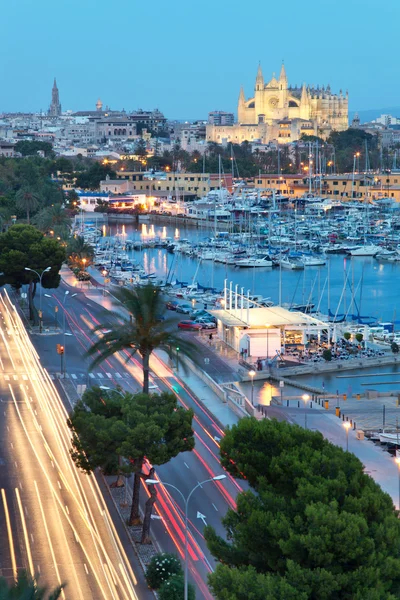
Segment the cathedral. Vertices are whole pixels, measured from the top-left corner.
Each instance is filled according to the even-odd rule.
[[[245,141],[267,144],[271,142],[286,144],[298,140],[303,134],[314,135],[327,138],[333,130],[342,131],[348,129],[348,92],[344,96],[341,89],[339,94],[332,93],[330,86],[324,87],[311,87],[304,84],[300,87],[289,86],[283,63],[278,80],[274,75],[269,82],[265,84],[261,66],[259,66],[255,82],[254,94],[252,98],[246,99],[242,88],[240,92],[238,104],[238,122],[232,125],[207,125],[206,139],[211,142],[222,143],[241,143]]]
[[[52,90],[52,100],[48,112],[49,116],[57,117],[61,115],[61,105],[59,99],[59,93],[56,81],[54,78],[54,82]]]

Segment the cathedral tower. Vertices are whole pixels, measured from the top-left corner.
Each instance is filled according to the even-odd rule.
[[[49,110],[49,115],[52,116],[57,117],[61,115],[61,105],[59,101],[59,93],[56,81],[54,77],[54,82],[52,90],[52,99],[51,104]]]

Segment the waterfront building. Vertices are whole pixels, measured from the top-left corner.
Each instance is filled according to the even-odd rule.
[[[225,143],[241,143],[245,141],[259,141],[264,144],[274,141],[280,144],[286,144],[300,139],[302,134],[315,135],[327,138],[333,130],[342,131],[348,129],[348,93],[343,94],[341,89],[338,95],[332,92],[330,86],[293,86],[289,85],[284,65],[282,65],[280,75],[277,80],[274,74],[270,81],[265,84],[261,66],[259,66],[255,82],[254,95],[246,100],[243,87],[240,92],[238,104],[238,122],[231,125],[208,123],[206,138],[208,142]]]
[[[59,98],[59,93],[56,81],[54,77],[54,82],[52,90],[52,98],[48,114],[52,117],[57,117],[61,116],[61,104]]]
[[[117,178],[132,181],[132,191],[149,191],[153,190],[163,192],[167,192],[171,194],[176,191],[200,197],[207,195],[210,191],[217,190],[222,187],[231,191],[233,182],[232,174],[224,174],[222,179],[219,174],[207,173],[173,173],[169,172],[164,179],[157,179],[149,180],[144,172],[138,172],[122,170],[117,171]]]

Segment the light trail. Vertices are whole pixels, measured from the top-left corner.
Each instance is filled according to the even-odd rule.
[[[71,434],[66,424],[67,412],[48,374],[41,366],[36,353],[14,307],[1,297],[1,307],[10,329],[19,331],[7,348],[14,357],[16,352],[21,363],[14,371],[24,371],[29,374],[29,383],[32,387],[34,393],[28,393],[28,385],[20,384],[19,388],[24,404],[20,407],[11,384],[8,384],[14,407],[26,439],[32,450],[31,456],[35,458],[52,495],[53,500],[61,518],[66,520],[68,526],[84,555],[101,595],[105,600],[112,599],[137,600],[137,595],[134,589],[137,581],[127,557],[95,478],[91,476],[82,476],[76,468],[69,453]],[[64,526],[61,522],[57,525],[63,530],[59,535],[64,536],[64,547],[70,556],[69,565],[74,569],[76,549],[71,554]],[[38,483],[35,479],[34,485],[38,504],[43,520],[46,511],[41,500]],[[79,579],[81,575],[74,571],[77,595],[83,600],[87,600],[87,593],[80,590]],[[34,427],[33,432],[29,431],[22,412],[24,406]],[[27,527],[25,522],[24,537],[28,555],[30,551]],[[56,560],[56,550],[49,543],[52,565]],[[48,453],[46,462],[39,455],[40,447]],[[64,483],[61,491],[57,486],[57,481],[52,481],[56,476]],[[46,537],[48,544],[50,533],[47,522],[44,520]],[[33,401],[38,403],[41,412],[35,411]],[[58,584],[61,580],[61,572],[56,572]],[[84,533],[80,524],[84,525],[88,534]],[[33,563],[30,559],[30,571],[33,572]],[[101,582],[101,578],[106,582],[107,590]],[[84,539],[87,535],[91,536],[85,543]],[[96,516],[91,507],[96,507]],[[85,563],[85,578],[87,574],[87,568]],[[69,494],[69,499],[64,498],[65,494]],[[33,435],[39,439],[34,441]]]
[[[27,555],[29,568],[31,575],[32,579],[36,578],[35,577],[35,571],[33,563],[30,544],[27,529],[25,517],[20,496],[19,489],[15,487],[15,492],[16,494],[18,507],[20,514],[22,524],[23,532],[25,543],[25,547]]]
[[[9,513],[6,495],[5,491],[2,487],[1,493],[5,514],[7,531],[10,551],[11,560],[14,579],[15,581],[17,578],[17,568],[16,563],[14,543],[12,530]]]

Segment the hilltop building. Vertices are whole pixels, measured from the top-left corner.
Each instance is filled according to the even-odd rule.
[[[226,124],[222,125],[208,124],[206,140],[220,143],[239,143],[258,140],[265,145],[273,141],[284,144],[298,140],[302,134],[315,135],[327,138],[332,130],[341,131],[348,129],[348,91],[344,96],[341,89],[338,95],[332,92],[330,86],[324,87],[303,85],[299,86],[289,86],[283,63],[278,80],[274,75],[269,82],[265,84],[261,66],[259,66],[255,82],[254,96],[246,100],[243,87],[240,92],[238,104],[238,122],[231,125]]]
[[[61,114],[61,104],[59,100],[59,93],[56,81],[54,78],[54,82],[52,90],[52,100],[50,105],[48,115],[54,117],[59,117]]]

